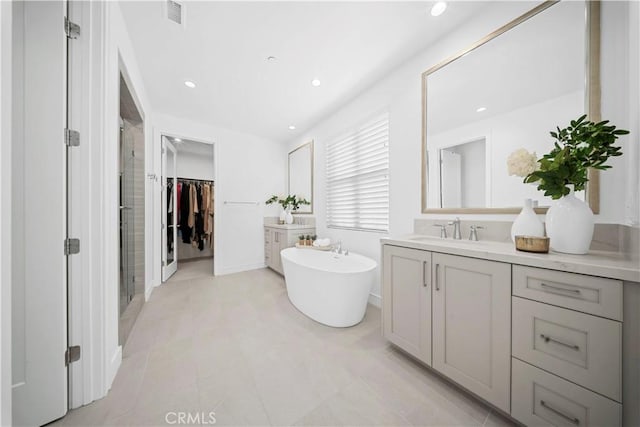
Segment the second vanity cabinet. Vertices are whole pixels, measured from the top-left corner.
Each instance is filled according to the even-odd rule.
[[[510,406],[511,312],[511,267],[506,264],[389,245],[383,245],[383,331],[385,338],[458,383],[508,413]]]
[[[298,240],[299,235],[311,235],[315,234],[315,228],[312,226],[288,225],[275,225],[265,225],[264,230],[264,239],[265,245],[264,247],[265,261],[266,266],[282,275],[284,275],[280,253],[283,249],[294,246]]]

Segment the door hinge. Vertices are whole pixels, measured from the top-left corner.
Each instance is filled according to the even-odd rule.
[[[80,33],[80,26],[77,24],[71,21],[66,17],[65,16],[64,25],[65,31],[67,38],[72,39],[76,39],[79,37]]]
[[[65,255],[69,255],[78,254],[80,251],[80,240],[76,238],[69,238],[64,241],[64,253]]]
[[[80,134],[78,131],[71,129],[65,128],[64,132],[65,136],[65,144],[68,146],[72,147],[76,147],[80,145]]]
[[[69,364],[77,361],[80,360],[81,354],[81,347],[78,345],[74,346],[72,346],[68,348],[65,352],[65,366],[68,366]]]

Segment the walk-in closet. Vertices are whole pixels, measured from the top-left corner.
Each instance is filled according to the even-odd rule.
[[[163,281],[174,275],[185,278],[213,274],[214,241],[215,237],[214,223],[215,209],[215,174],[213,145],[174,136],[163,136],[163,195],[162,199],[163,207]]]

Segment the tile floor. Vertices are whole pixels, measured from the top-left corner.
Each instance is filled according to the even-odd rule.
[[[283,278],[267,269],[219,277],[210,276],[204,262],[185,263],[171,280],[154,291],[149,301],[144,306],[124,348],[122,365],[107,397],[70,413],[54,424],[62,426],[118,425],[123,426],[164,426],[168,412],[202,413],[210,426],[209,412],[215,412],[216,425],[290,426],[317,425],[368,425],[461,426],[507,425],[511,423],[482,403],[436,376],[388,344],[380,335],[380,310],[370,305],[363,323],[349,329],[334,329],[314,322],[296,310],[288,300]],[[177,415],[169,414],[169,421],[175,423]]]

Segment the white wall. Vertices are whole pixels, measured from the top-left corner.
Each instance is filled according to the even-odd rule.
[[[629,225],[640,226],[640,119],[640,43],[630,43],[629,40],[640,40],[640,2],[634,1],[629,4],[629,11],[627,19],[629,32],[626,41],[627,57],[629,62],[628,83],[628,111],[629,123],[627,128],[631,133],[626,146],[625,153],[627,169],[625,218],[624,222]]]
[[[12,2],[0,2],[0,195],[0,340],[0,425],[11,425],[12,416],[11,334],[11,198],[11,123],[12,79],[11,67],[12,50],[11,46],[12,32]]]
[[[119,234],[118,189],[119,91],[121,71],[144,122],[145,152],[145,170],[151,170],[153,163],[153,156],[146,154],[152,152],[152,129],[149,104],[142,77],[137,64],[136,57],[118,2],[105,2],[106,22],[104,74],[105,90],[104,132],[102,142],[103,147],[101,168],[104,172],[102,186],[102,209],[104,217],[104,231],[102,249],[103,279],[105,295],[104,303],[106,327],[105,348],[108,368],[107,373],[107,388],[111,384],[121,360],[121,348],[118,343],[119,296],[118,275]],[[151,255],[155,241],[152,241],[153,224],[152,197],[153,187],[151,180],[147,180],[145,207],[145,260],[146,270],[145,284],[147,296],[156,278],[153,274]]]
[[[460,51],[526,11],[527,5],[517,2],[503,2],[489,13],[481,16],[427,49],[406,63],[399,65],[395,71],[371,87],[323,121],[289,143],[290,149],[310,139],[315,139],[315,202],[318,234],[342,240],[345,247],[379,260],[381,234],[330,229],[326,228],[325,211],[325,145],[346,130],[362,122],[380,110],[388,110],[390,117],[390,234],[403,234],[412,232],[414,218],[442,217],[450,218],[456,215],[421,215],[421,73],[442,60]],[[636,29],[639,24],[637,13],[627,19],[629,4],[621,2],[604,2],[602,15],[603,49],[602,66],[603,116],[623,128],[630,126],[629,99],[638,100],[638,93],[629,94],[628,64],[625,59],[632,49],[637,59],[637,40],[629,47],[629,26]],[[625,223],[625,195],[630,191],[637,193],[638,187],[625,189],[626,170],[636,163],[623,157],[612,159],[613,169],[601,174],[601,211],[596,220],[601,223]],[[515,215],[459,215],[465,219],[500,220],[512,220]],[[374,286],[373,295],[380,295],[379,283]],[[624,143],[626,148],[634,144],[628,138]],[[630,215],[638,216],[635,210]]]
[[[252,135],[244,134],[218,127],[156,113],[154,117],[154,156],[160,157],[160,135],[170,135],[203,142],[208,141],[214,143],[216,195],[215,202],[215,275],[226,274],[264,267],[263,221],[264,216],[278,216],[277,207],[265,206],[264,202],[270,195],[284,192],[286,185],[286,163],[288,149],[282,144]],[[258,205],[243,205],[225,204],[225,201],[256,201]],[[160,260],[159,254],[154,264],[159,272]],[[159,165],[154,173],[161,175]],[[160,205],[158,202],[155,212],[160,212]]]
[[[178,150],[176,166],[177,172],[177,177],[207,180],[213,181],[215,178],[214,169],[213,146],[210,147],[211,154],[207,155],[200,154],[185,150],[181,150],[178,144]]]

